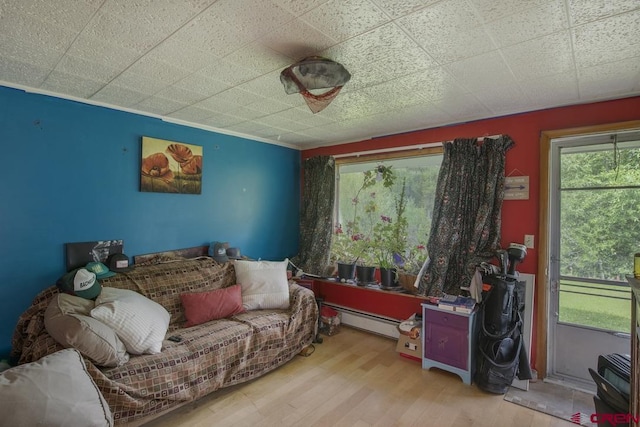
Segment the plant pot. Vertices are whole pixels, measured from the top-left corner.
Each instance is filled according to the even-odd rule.
[[[396,270],[393,268],[389,269],[385,268],[380,268],[380,274],[381,286],[385,288],[396,287]]]
[[[367,284],[375,281],[375,274],[376,266],[356,266],[356,271],[357,283],[359,286],[363,286]]]
[[[356,267],[355,264],[348,264],[337,262],[338,268],[338,279],[343,280],[353,280],[355,276]]]

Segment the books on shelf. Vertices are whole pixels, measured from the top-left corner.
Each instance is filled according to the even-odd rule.
[[[474,299],[469,297],[459,296],[446,295],[440,299],[438,303],[438,308],[463,313],[469,314],[474,310],[476,303]]]

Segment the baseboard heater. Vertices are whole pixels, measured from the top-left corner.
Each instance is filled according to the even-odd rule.
[[[345,325],[395,339],[399,337],[398,327],[400,323],[398,320],[346,307],[330,303],[322,302],[323,306],[331,307],[340,313],[341,323]]]

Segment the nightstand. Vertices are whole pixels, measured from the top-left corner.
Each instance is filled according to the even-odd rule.
[[[423,313],[422,343],[423,349],[422,368],[427,369],[434,367],[454,373],[461,377],[465,384],[471,384],[475,370],[475,351],[477,334],[476,323],[476,310],[469,314],[441,309],[434,305],[422,303]]]

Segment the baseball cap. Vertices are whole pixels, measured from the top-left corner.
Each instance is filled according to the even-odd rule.
[[[223,263],[228,262],[228,258],[226,252],[227,247],[228,249],[228,243],[224,242],[215,242],[209,249],[209,255],[213,257],[217,261]]]
[[[67,273],[60,278],[57,283],[58,288],[65,293],[87,299],[95,299],[100,293],[102,288],[100,283],[96,277],[96,274],[84,268],[78,268]]]
[[[130,271],[133,267],[129,265],[129,260],[128,256],[122,253],[114,253],[107,258],[107,264],[109,269],[113,272],[125,272]]]
[[[102,279],[114,276],[116,274],[109,270],[107,266],[101,262],[90,262],[84,267],[88,270],[94,273],[98,279]]]

